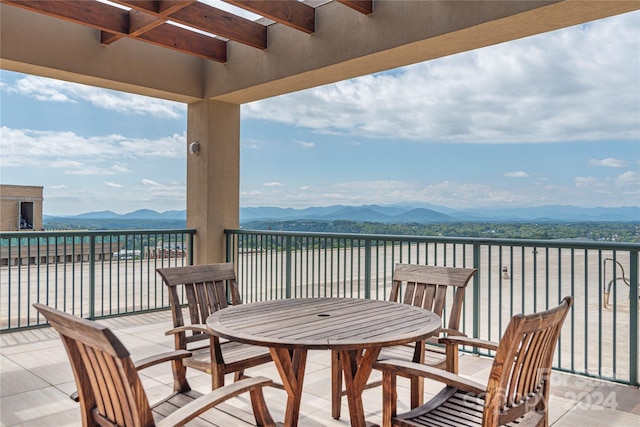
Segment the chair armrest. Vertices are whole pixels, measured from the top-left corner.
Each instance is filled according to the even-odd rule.
[[[206,333],[211,335],[208,329],[205,324],[193,324],[191,325],[186,325],[174,328],[171,329],[165,332],[165,335],[173,335],[181,332],[190,331],[188,330]]]
[[[179,426],[183,425],[213,407],[231,398],[248,391],[252,393],[252,403],[254,411],[254,415],[268,421],[261,423],[268,426],[275,426],[265,405],[262,409],[267,412],[258,411],[254,399],[257,395],[254,393],[258,392],[260,397],[262,396],[262,387],[272,385],[272,381],[264,377],[254,377],[241,380],[214,390],[202,396],[173,412],[156,424],[157,427]],[[261,403],[264,404],[264,399]]]
[[[459,376],[453,373],[441,369],[435,368],[425,365],[407,361],[397,360],[389,359],[391,360],[380,361],[376,362],[376,368],[388,373],[395,374],[401,373],[407,376],[417,376],[434,380],[456,388],[463,391],[478,394],[486,393],[486,387],[479,383]]]
[[[191,356],[192,354],[191,352],[184,350],[177,350],[175,351],[167,352],[152,356],[139,360],[134,363],[136,370],[141,370],[164,362],[182,359]]]
[[[469,346],[486,349],[495,351],[498,347],[498,343],[490,341],[482,340],[464,336],[447,336],[439,339],[439,343],[447,345],[460,345]]]
[[[445,343],[441,342],[440,343],[440,339],[451,336],[466,336],[466,334],[455,329],[441,328],[437,331],[437,335],[428,338],[424,341],[430,345],[441,345]]]
[[[467,335],[462,332],[459,331],[459,330],[447,328],[441,328],[437,331],[442,334],[446,334],[448,336],[459,336],[466,337]]]

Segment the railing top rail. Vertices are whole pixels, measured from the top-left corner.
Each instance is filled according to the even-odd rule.
[[[134,234],[174,234],[179,233],[196,234],[196,229],[120,229],[118,230],[61,230],[57,231],[53,230],[47,231],[26,231],[22,232],[16,231],[6,231],[0,232],[0,239],[31,238],[61,236],[66,236],[70,237],[79,236],[100,236],[111,235]]]
[[[427,236],[394,235],[380,234],[338,233],[285,231],[234,229],[225,229],[225,234],[249,235],[254,234],[265,234],[277,236],[305,237],[312,236],[324,238],[338,238],[368,241],[395,241],[400,240],[408,242],[423,242],[427,241],[441,243],[495,245],[521,247],[537,247],[587,249],[603,250],[607,249],[631,251],[640,251],[640,243],[623,243],[568,239],[555,239],[551,240],[535,239],[490,238]]]

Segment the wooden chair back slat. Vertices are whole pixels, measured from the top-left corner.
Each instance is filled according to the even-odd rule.
[[[402,302],[430,310],[442,317],[445,311],[448,292],[453,301],[450,307],[449,317],[446,327],[458,330],[465,289],[477,269],[404,264],[396,264],[393,276],[392,287],[389,300],[398,302],[402,294]]]
[[[163,268],[156,269],[169,291],[174,327],[198,324],[204,324],[208,316],[217,311],[228,307],[230,298],[232,305],[242,304],[234,268],[232,262],[192,266]],[[176,334],[176,348],[194,349],[190,346],[187,348],[187,344],[209,339],[208,335],[197,331]],[[184,292],[184,302],[180,294]],[[183,313],[184,306],[188,313]]]
[[[558,307],[540,313],[514,316],[506,329],[495,355],[487,387],[484,416],[486,425],[500,425],[518,419],[528,410],[547,402],[553,356],[562,326],[572,304],[572,297],[566,297]]]
[[[142,427],[153,426],[154,422],[148,400],[128,351],[109,329],[96,323],[61,312],[40,303],[33,306],[47,319],[50,324],[61,336],[69,357],[76,381],[81,409],[83,425],[120,426],[138,426]]]

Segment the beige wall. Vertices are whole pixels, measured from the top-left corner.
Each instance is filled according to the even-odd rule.
[[[32,230],[38,231],[42,230],[43,194],[43,187],[34,186],[0,185],[0,231],[18,231],[20,222],[20,206],[21,202],[28,202],[33,203],[33,217]],[[23,232],[29,230],[19,230]]]

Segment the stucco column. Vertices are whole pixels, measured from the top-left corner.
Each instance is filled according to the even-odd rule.
[[[224,228],[239,228],[240,130],[240,105],[206,100],[188,104],[187,148],[187,227],[197,229],[194,245],[194,264],[225,262],[225,243]],[[194,154],[189,151],[189,145],[193,142],[199,142],[199,152]]]

